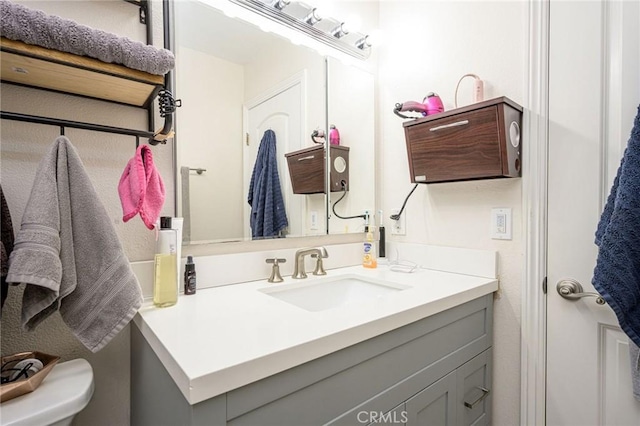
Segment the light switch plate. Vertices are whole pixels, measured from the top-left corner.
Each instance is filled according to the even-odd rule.
[[[491,210],[491,239],[508,240],[512,239],[512,208],[495,208]]]

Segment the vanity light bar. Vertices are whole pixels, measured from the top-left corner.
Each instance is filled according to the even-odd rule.
[[[314,39],[332,47],[342,52],[360,59],[365,59],[369,57],[371,50],[371,44],[367,40],[368,36],[360,33],[350,33],[358,39],[355,43],[345,40],[345,36],[350,32],[345,31],[345,24],[341,23],[328,32],[318,28],[316,24],[323,18],[318,15],[315,7],[311,7],[305,16],[301,18],[290,15],[287,11],[291,2],[290,0],[267,0],[263,1],[255,0],[229,0],[229,1],[252,11],[262,16],[275,21],[289,28],[303,33]],[[296,5],[304,6],[304,3],[296,3]]]

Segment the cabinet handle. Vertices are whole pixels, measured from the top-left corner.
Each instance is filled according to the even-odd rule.
[[[463,120],[461,121],[460,121],[444,125],[434,127],[429,129],[431,132],[436,131],[448,128],[463,126],[469,124],[469,120]]]
[[[474,401],[470,403],[465,401],[464,402],[465,407],[472,409],[480,402],[484,400],[488,395],[490,392],[490,390],[480,386],[476,387],[481,390],[483,392],[481,396],[479,397]]]
[[[301,161],[313,159],[315,157],[314,155],[310,155],[310,156],[303,157],[298,159],[298,161]]]

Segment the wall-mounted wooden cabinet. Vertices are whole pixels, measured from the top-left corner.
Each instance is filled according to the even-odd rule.
[[[293,152],[285,154],[287,160],[292,187],[294,194],[306,194],[325,193],[325,169],[326,159],[324,146],[320,145],[303,149]],[[349,183],[349,147],[332,145],[330,149],[331,159],[331,170],[330,179],[331,193],[343,190],[342,181],[344,181],[347,188]]]
[[[506,97],[500,97],[404,123],[404,127],[411,178],[413,183],[431,183],[521,176],[521,137],[522,107]]]

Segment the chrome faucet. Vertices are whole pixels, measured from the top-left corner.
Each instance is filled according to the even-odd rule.
[[[323,247],[318,247],[316,248],[304,248],[296,251],[295,256],[294,272],[291,278],[298,279],[302,279],[307,277],[304,263],[306,254],[317,258],[316,268],[313,273],[315,275],[325,275],[326,273],[323,268],[322,259],[328,257],[327,250]]]

